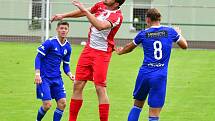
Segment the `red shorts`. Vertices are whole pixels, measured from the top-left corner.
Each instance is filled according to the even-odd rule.
[[[112,53],[94,49],[90,47],[86,46],[82,52],[79,58],[76,70],[76,74],[75,78],[77,78],[74,80],[81,81],[85,81],[89,80],[94,82],[97,85],[102,86],[106,86],[106,80],[107,72],[110,60]]]

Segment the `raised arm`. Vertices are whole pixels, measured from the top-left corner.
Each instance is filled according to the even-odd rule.
[[[107,29],[112,27],[112,26],[111,22],[107,21],[108,20],[102,21],[98,20],[90,11],[91,10],[86,9],[83,5],[83,4],[77,1],[76,1],[71,2],[81,10],[79,11],[83,11],[82,12],[88,19],[91,24],[98,30],[102,30]]]
[[[77,18],[85,16],[84,12],[82,12],[82,11],[78,9],[79,10],[75,10],[67,13],[59,14],[57,14],[53,16],[52,15],[51,22],[58,20],[61,20],[65,18]],[[89,8],[86,10],[90,11],[90,8]]]

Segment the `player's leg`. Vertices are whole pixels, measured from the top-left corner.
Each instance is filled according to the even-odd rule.
[[[57,107],[54,112],[53,119],[53,121],[60,121],[64,112],[64,110],[66,106],[66,98],[62,98],[58,100],[57,103]]]
[[[87,48],[85,48],[79,58],[76,70],[76,75],[73,87],[73,92],[70,103],[70,110],[69,121],[76,121],[78,114],[83,102],[83,98],[82,93],[87,81],[88,80],[92,80],[92,71],[93,71],[91,67],[92,62],[91,61],[91,56],[90,52],[92,52]]]
[[[144,105],[145,101],[140,101],[135,99],[134,104],[134,105],[130,111],[128,118],[128,121],[138,121],[140,113],[141,113],[143,105]]]
[[[160,112],[161,112],[163,106],[165,101],[166,89],[166,82],[167,78],[166,76],[158,75],[158,73],[155,77],[150,80],[150,86],[151,88],[149,92],[148,103],[150,107],[149,110],[149,121],[159,121]]]
[[[107,72],[111,56],[111,53],[107,53],[102,51],[96,51],[95,49],[95,58],[93,66],[93,70],[94,70],[93,74],[95,86],[99,102],[99,107],[100,121],[108,121],[109,111],[109,99],[107,94],[106,85],[106,80]]]
[[[140,70],[137,77],[135,87],[133,94],[135,101],[134,100],[134,105],[130,111],[129,115],[128,116],[128,121],[138,121],[142,108],[147,97],[149,90],[149,86],[148,82],[147,75],[144,75],[142,71]]]
[[[38,99],[42,99],[43,102],[41,103],[43,103],[41,107],[39,109],[37,115],[37,121],[41,121],[44,116],[45,116],[46,112],[50,109],[51,105],[51,98],[52,100],[51,95],[49,84],[49,83],[46,82],[46,79],[41,79],[44,81],[39,85],[37,85],[37,97]]]
[[[149,121],[159,121],[160,111],[161,113],[162,108],[154,108],[150,107],[149,110]]]
[[[74,84],[73,88],[73,92],[70,103],[70,110],[69,121],[76,121],[77,119],[78,114],[83,102],[83,98],[82,93],[87,81],[75,81]]]
[[[99,102],[99,107],[100,121],[108,121],[109,111],[109,99],[107,95],[107,92],[106,87],[97,85],[95,85],[96,90]]]
[[[57,104],[57,106],[54,112],[53,119],[53,121],[60,121],[64,112],[64,110],[66,106],[66,91],[64,87],[64,84],[62,78],[56,78],[52,80],[52,86],[50,90],[51,90],[51,94],[52,98],[56,100]]]

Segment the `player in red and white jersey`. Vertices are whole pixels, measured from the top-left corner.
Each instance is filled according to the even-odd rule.
[[[123,17],[121,12],[120,7],[126,0],[103,0],[103,1],[96,3],[93,7],[86,9],[83,4],[77,1],[73,1],[72,4],[76,6],[80,9],[67,13],[61,14],[57,14],[52,17],[52,21],[57,20],[61,20],[64,18],[75,18],[79,17],[86,16],[91,24],[90,30],[88,36],[88,41],[84,49],[81,54],[77,65],[73,93],[70,104],[70,114],[69,121],[76,121],[77,117],[83,101],[82,94],[84,88],[87,81],[90,80],[94,82],[99,102],[99,107],[100,121],[108,121],[109,107],[109,100],[107,95],[106,86],[106,77],[108,68],[112,53],[114,49],[114,37],[120,27],[122,23]]]

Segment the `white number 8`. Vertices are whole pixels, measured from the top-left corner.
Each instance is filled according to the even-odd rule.
[[[160,41],[156,41],[153,43],[154,47],[154,58],[158,60],[162,59],[162,43]]]

